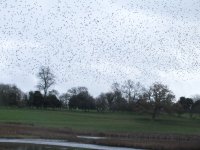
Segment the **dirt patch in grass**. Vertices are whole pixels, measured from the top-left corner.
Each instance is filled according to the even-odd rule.
[[[116,146],[128,147],[139,148],[159,150],[189,150],[187,149],[194,150],[200,150],[200,135],[167,134],[149,133],[130,133],[102,132],[95,132],[81,131],[77,131],[67,128],[49,128],[37,126],[33,124],[26,124],[11,122],[5,123],[0,123],[0,138],[33,138],[56,139],[62,139],[75,142],[79,142],[86,143],[103,145]],[[78,138],[79,135],[92,136],[97,136],[104,137],[107,139],[90,139]]]

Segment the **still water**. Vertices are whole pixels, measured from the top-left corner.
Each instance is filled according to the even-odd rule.
[[[52,140],[34,139],[0,139],[0,150],[134,150],[136,149],[129,148],[115,147],[103,146],[91,144],[83,144],[74,142],[70,142],[59,140]]]
[[[74,148],[67,148],[66,146],[66,148],[55,146],[42,145],[26,144],[21,144],[5,143],[0,143],[0,150],[80,150],[82,149]]]

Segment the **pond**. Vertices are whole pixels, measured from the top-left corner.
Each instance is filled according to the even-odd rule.
[[[96,150],[114,150],[112,149],[119,150],[136,150],[132,148],[113,147],[107,146],[103,146],[91,144],[84,144],[73,142],[69,142],[62,140],[53,140],[35,139],[0,139],[0,146],[1,150],[87,150],[91,149]]]
[[[64,147],[66,148],[55,146],[42,145],[28,144],[18,144],[14,143],[16,144],[12,143],[0,143],[1,150],[76,150],[74,149],[78,150],[82,150],[81,149],[75,148],[70,148]]]

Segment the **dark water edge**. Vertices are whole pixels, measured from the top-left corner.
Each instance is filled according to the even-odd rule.
[[[56,146],[40,145],[28,144],[24,144],[8,143],[0,143],[0,150],[80,150],[82,149],[74,148],[70,148],[64,147],[66,148]],[[86,150],[85,148],[84,150]]]
[[[103,146],[92,144],[84,144],[73,142],[69,142],[61,140],[53,140],[35,139],[0,139],[0,150],[90,150],[115,150],[136,150],[132,148],[126,148]]]

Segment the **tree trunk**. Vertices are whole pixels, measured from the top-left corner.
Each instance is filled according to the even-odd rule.
[[[155,106],[152,116],[153,121],[156,117],[157,113],[157,107]]]

